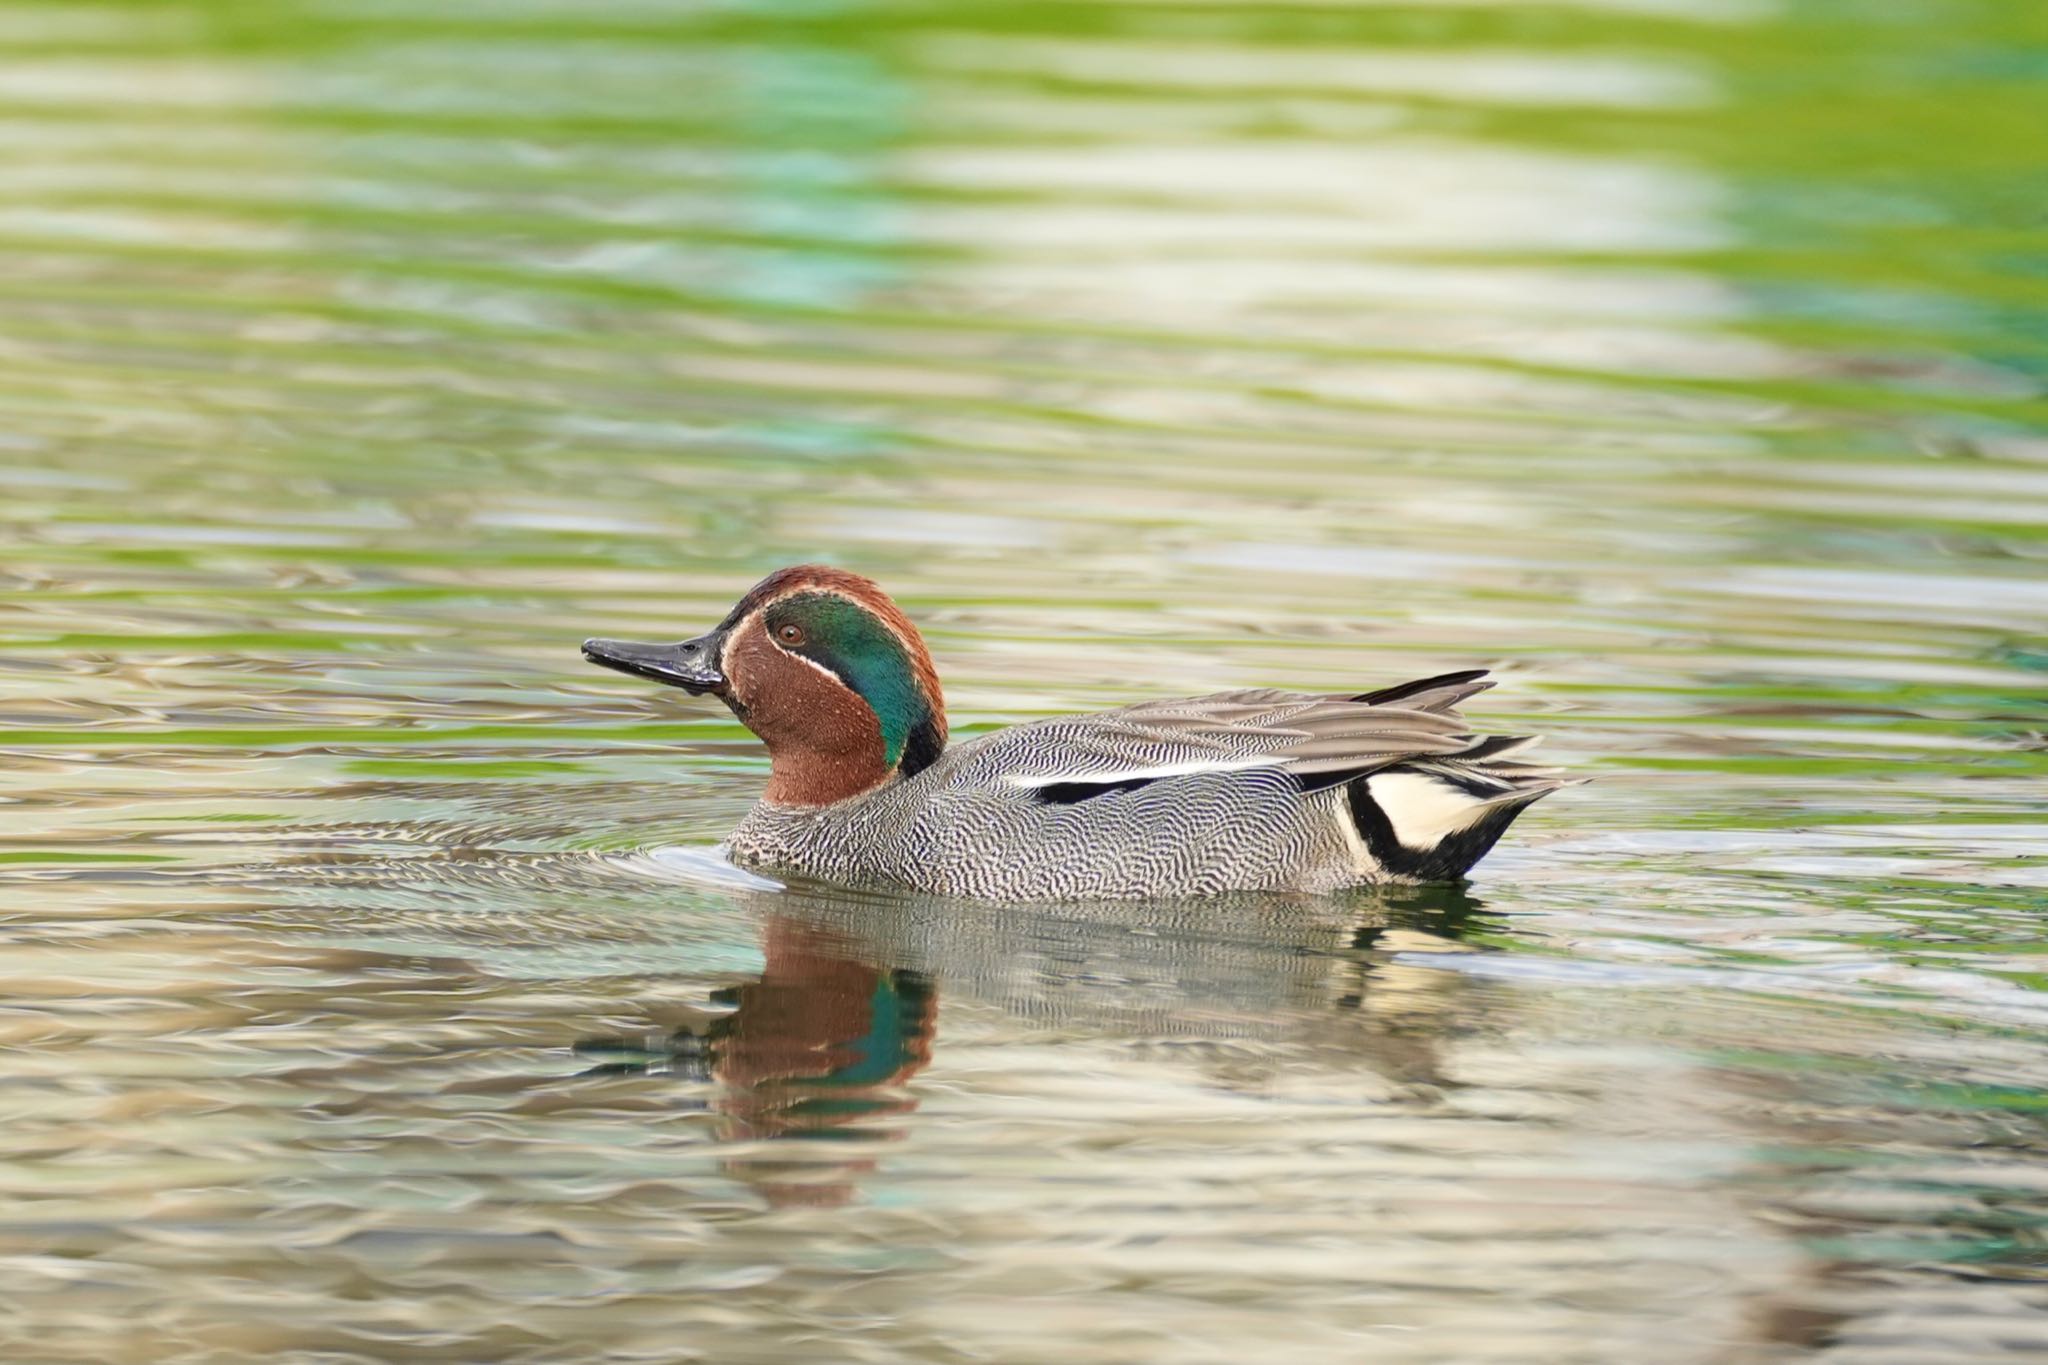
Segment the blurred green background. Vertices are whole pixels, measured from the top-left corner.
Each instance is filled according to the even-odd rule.
[[[389,0],[0,4],[0,1184],[0,1333],[9,1361],[825,1360],[1962,1361],[2048,1353],[2043,1143],[2048,617],[2048,7],[2005,0],[1125,0],[1090,4]],[[725,713],[581,665],[581,637],[695,634],[767,569],[810,558],[878,576],[927,630],[960,732],[1150,696],[1258,683],[1334,690],[1474,664],[1503,671],[1472,714],[1600,780],[1538,806],[1465,889],[1299,904],[1020,910],[728,887],[706,853],[759,791],[761,755]]]

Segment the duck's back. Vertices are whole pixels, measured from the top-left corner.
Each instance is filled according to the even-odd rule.
[[[1447,879],[1463,874],[1527,804],[1563,783],[1508,756],[1531,741],[1474,738],[1452,708],[1488,683],[1465,672],[1357,696],[1327,696],[1260,689],[1142,704],[1115,711],[1032,722],[956,745],[919,773],[847,801],[811,810],[762,804],[738,827],[728,845],[736,859],[825,878],[1000,900],[1182,896],[1253,890],[1320,892],[1373,881]]]

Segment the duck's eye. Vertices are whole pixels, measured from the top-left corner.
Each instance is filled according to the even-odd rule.
[[[794,647],[803,645],[806,637],[803,628],[790,622],[777,627],[775,634],[778,641],[784,645]]]

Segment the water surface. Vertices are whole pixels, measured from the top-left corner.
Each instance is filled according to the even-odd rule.
[[[2048,1354],[2048,1003],[2040,916],[2048,879],[2048,232],[2040,215],[2048,10],[1998,0],[964,4],[960,3],[0,3],[0,1183],[0,1325],[10,1361],[1054,1361],[1951,1362]],[[1455,666],[1501,670],[1471,713],[1598,780],[1539,805],[1467,886],[1317,900],[998,909],[720,879],[701,857],[759,791],[760,752],[723,712],[581,664],[581,637],[694,634],[768,568],[821,557],[883,578],[933,641],[957,729],[1239,684],[1356,690]]]

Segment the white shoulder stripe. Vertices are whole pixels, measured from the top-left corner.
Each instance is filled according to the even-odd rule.
[[[1004,779],[1012,786],[1030,789],[1068,783],[1109,784],[1149,780],[1207,772],[1239,771],[1253,768],[1282,766],[1282,760],[1269,756],[1259,755],[1240,759],[1199,759],[1170,764],[1119,769],[1108,768],[1040,774],[1013,773]]]

